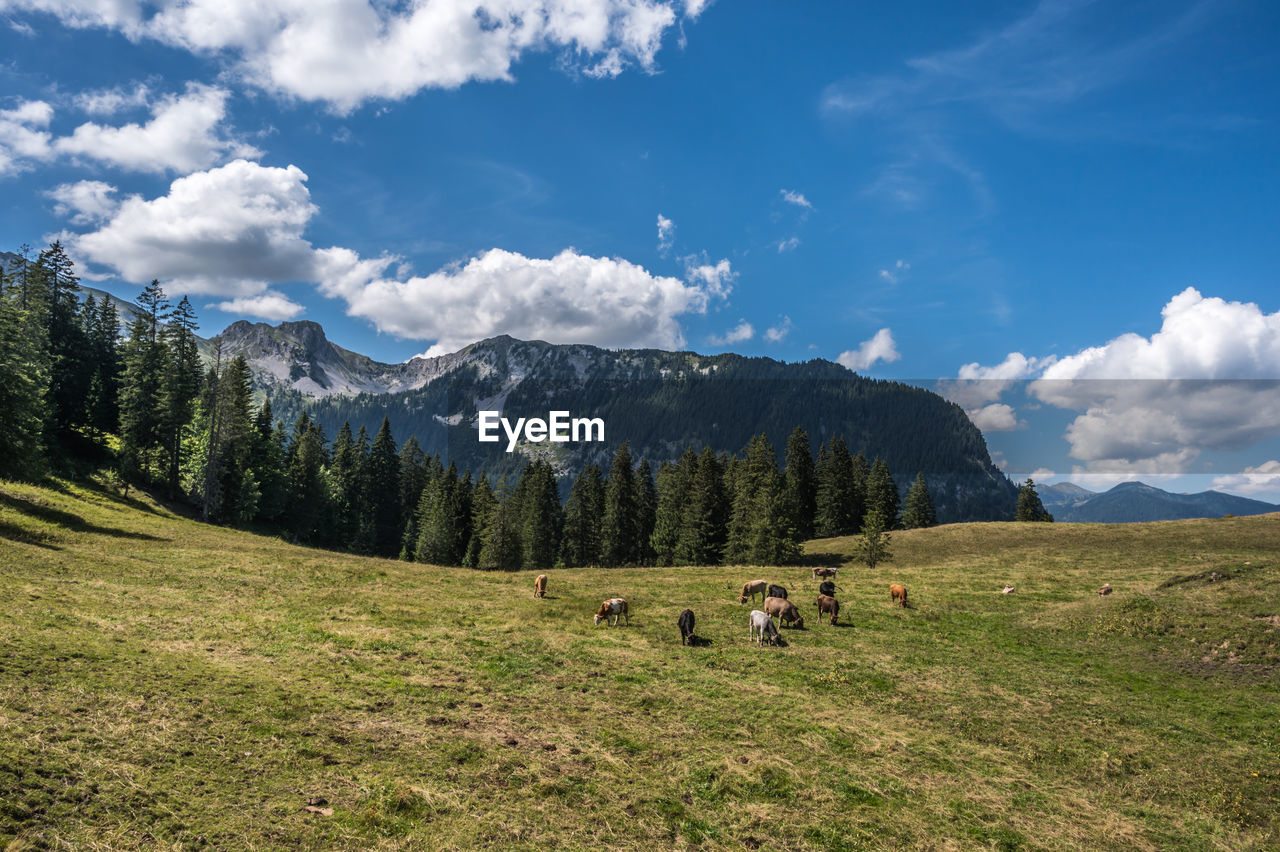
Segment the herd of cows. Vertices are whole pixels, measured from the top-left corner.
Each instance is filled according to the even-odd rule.
[[[760,644],[778,645],[780,641],[778,623],[804,629],[804,620],[797,606],[788,599],[788,592],[784,587],[762,579],[745,583],[737,602],[744,605],[749,600],[754,603],[756,594],[761,597],[763,610],[752,610],[749,615],[750,639]],[[813,578],[821,580],[815,603],[819,617],[828,616],[830,625],[836,625],[841,605],[835,596],[836,588],[833,579],[839,569],[824,567],[813,568]],[[594,616],[594,625],[604,622],[611,627],[621,622],[629,625],[629,603],[623,598],[611,598],[603,601]],[[680,612],[677,623],[683,644],[693,644],[695,616],[691,608]],[[893,604],[908,607],[906,586],[894,583],[889,587]],[[534,598],[545,598],[548,576],[540,573],[535,580]]]

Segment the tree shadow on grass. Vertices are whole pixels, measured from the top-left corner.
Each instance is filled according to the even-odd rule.
[[[33,518],[62,527],[75,532],[95,533],[117,538],[151,541],[164,541],[168,539],[148,534],[93,524],[73,513],[20,499],[0,491],[0,505]],[[31,537],[19,530],[25,541]]]
[[[61,550],[61,548],[39,539],[21,527],[0,521],[0,538],[6,539],[17,542],[24,543],[51,550]]]

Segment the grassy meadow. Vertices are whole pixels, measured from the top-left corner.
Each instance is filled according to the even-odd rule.
[[[851,539],[811,542],[807,564],[839,564],[840,625],[818,622],[809,567],[551,570],[548,600],[532,599],[532,573],[484,573],[335,554],[190,521],[143,496],[66,483],[47,488],[0,482],[0,847],[12,849],[1040,849],[1276,849],[1280,836],[1280,516],[1131,525],[972,524],[893,534],[894,560],[870,571],[849,562]],[[786,585],[806,618],[806,629],[782,629],[785,647],[761,649],[748,642],[747,608],[735,600],[742,582],[760,577]],[[603,598],[617,595],[631,602],[630,627],[593,627],[591,614]],[[702,646],[682,648],[675,622],[684,607],[695,609]],[[891,607],[889,583],[908,586],[911,608]]]

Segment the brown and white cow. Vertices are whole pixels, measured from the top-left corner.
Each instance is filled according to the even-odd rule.
[[[813,578],[830,578],[836,576],[838,569],[827,567],[816,567],[812,569],[813,574]]]
[[[816,604],[819,615],[830,614],[830,625],[836,625],[840,606],[839,602],[836,598],[825,595],[819,595],[816,600]]]
[[[1112,593],[1112,588],[1110,584],[1106,582],[1098,591],[1098,595],[1103,596],[1108,595]]]
[[[756,594],[759,594],[763,600],[766,596],[767,588],[769,584],[767,580],[762,579],[748,582],[744,585],[739,600],[740,605],[746,603],[749,599],[753,601]]]
[[[616,625],[620,619],[624,619],[629,626],[629,617],[627,600],[620,598],[613,598],[603,601],[594,618],[594,624],[598,625],[603,620],[611,626]]]
[[[904,585],[898,584],[891,584],[890,589],[891,599],[896,604],[900,604],[903,608],[907,607],[907,591]]]
[[[534,591],[534,598],[545,598],[546,594],[546,587],[548,578],[546,574],[539,574],[535,580]]]

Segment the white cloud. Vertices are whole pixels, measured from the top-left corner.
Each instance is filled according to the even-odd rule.
[[[1025,423],[1018,420],[1014,409],[1010,405],[999,403],[992,403],[981,408],[970,410],[966,412],[972,422],[983,432],[1004,431],[1012,431],[1024,427]]]
[[[741,319],[739,324],[722,335],[712,335],[707,341],[714,346],[724,346],[751,340],[755,334],[753,324]]]
[[[239,314],[257,317],[271,321],[291,320],[305,309],[281,294],[272,291],[268,291],[256,296],[240,297],[210,305],[228,313]]]
[[[1037,377],[1046,368],[1057,361],[1056,355],[1042,358],[1028,357],[1019,352],[1012,352],[998,365],[983,366],[976,362],[967,363],[959,369],[957,379],[939,381],[937,389],[939,394],[967,409],[978,409],[986,403],[998,401],[1016,382]]]
[[[121,111],[143,107],[150,103],[150,91],[146,84],[136,84],[130,91],[120,87],[83,92],[74,96],[73,102],[77,108],[91,115],[111,115]]]
[[[78,182],[59,185],[45,194],[56,202],[54,211],[57,215],[70,218],[71,223],[81,225],[89,225],[108,220],[119,207],[119,200],[112,197],[117,190],[105,182],[84,180]]]
[[[796,235],[778,242],[777,247],[777,251],[781,254],[795,249],[800,245],[801,241]]]
[[[882,279],[892,284],[897,284],[902,274],[911,268],[909,263],[899,259],[892,268],[879,270],[879,275]]]
[[[305,185],[307,177],[298,167],[270,168],[238,159],[228,165],[174,179],[166,195],[150,200],[135,195],[124,199],[100,229],[67,238],[74,251],[91,262],[112,268],[123,278],[136,284],[159,278],[170,293],[200,293],[233,297],[261,296],[269,283],[310,279],[314,265],[314,250],[301,234],[316,211]]]
[[[57,139],[54,143],[54,150],[74,157],[91,159],[134,171],[161,173],[167,171],[191,172],[233,157],[257,158],[262,153],[248,144],[219,134],[218,130],[225,117],[228,92],[219,88],[191,83],[184,95],[163,97],[152,109],[152,119],[145,124],[130,123],[119,127],[110,127],[91,122],[78,126],[70,136]]]
[[[675,225],[673,221],[665,217],[659,212],[657,219],[658,251],[663,257],[670,250],[673,244]]]
[[[510,81],[513,67],[527,52],[548,51],[559,54],[561,65],[595,77],[614,77],[630,66],[653,72],[664,35],[678,20],[671,3],[658,0],[434,0],[430,2],[388,3],[377,0],[335,0],[320,5],[289,0],[189,0],[179,3],[154,3],[149,0],[9,0],[9,9],[50,12],[73,27],[103,27],[118,30],[134,41],[149,38],[202,55],[225,55],[237,61],[238,74],[264,89],[305,100],[325,102],[344,112],[371,98],[403,99],[424,88],[455,88],[471,81]],[[686,18],[695,18],[707,4],[686,1]]]
[[[786,338],[792,329],[792,319],[788,316],[783,316],[777,326],[768,328],[764,333],[765,340],[771,343],[776,343],[780,342]]]
[[[801,193],[793,190],[781,189],[780,193],[784,201],[793,205],[808,209],[813,209],[812,203]]]
[[[901,356],[897,349],[889,328],[882,328],[870,339],[862,342],[856,350],[845,351],[836,359],[838,363],[851,370],[866,370],[879,361],[889,363],[899,360]]]
[[[334,250],[319,253],[318,274],[321,292],[347,301],[349,314],[370,319],[382,331],[410,338],[436,340],[426,355],[446,354],[477,340],[499,334],[558,343],[586,343],[612,348],[641,347],[678,348],[685,342],[678,316],[704,312],[714,294],[707,286],[689,286],[675,278],[659,276],[623,259],[588,257],[568,248],[551,259],[530,258],[510,251],[491,249],[462,264],[451,265],[426,276],[400,281],[371,277],[353,253]]]
[[[1280,494],[1280,461],[1270,460],[1257,466],[1247,467],[1239,474],[1221,475],[1214,478],[1213,485],[1215,489],[1254,497],[1261,499],[1272,501]]]
[[[684,17],[691,20],[695,20],[711,5],[714,0],[685,0],[685,8]]]
[[[53,108],[45,101],[23,101],[14,109],[0,111],[0,175],[10,174],[21,170],[27,166],[26,160],[49,160],[52,155],[50,148],[51,134],[46,130],[53,116]]]
[[[1066,432],[1072,456],[1085,462],[1088,470],[1145,470],[1177,473],[1205,449],[1243,449],[1280,434],[1280,312],[1265,314],[1257,305],[1206,297],[1189,287],[1164,306],[1162,329],[1148,338],[1130,333],[1049,364],[1029,387],[1031,395],[1057,407],[1081,411]]]
[[[686,279],[691,283],[705,288],[708,295],[720,298],[726,297],[732,291],[732,281],[736,279],[737,273],[732,270],[730,260],[722,259],[714,264],[705,263],[699,264],[693,257],[686,257],[685,261],[686,265]]]

